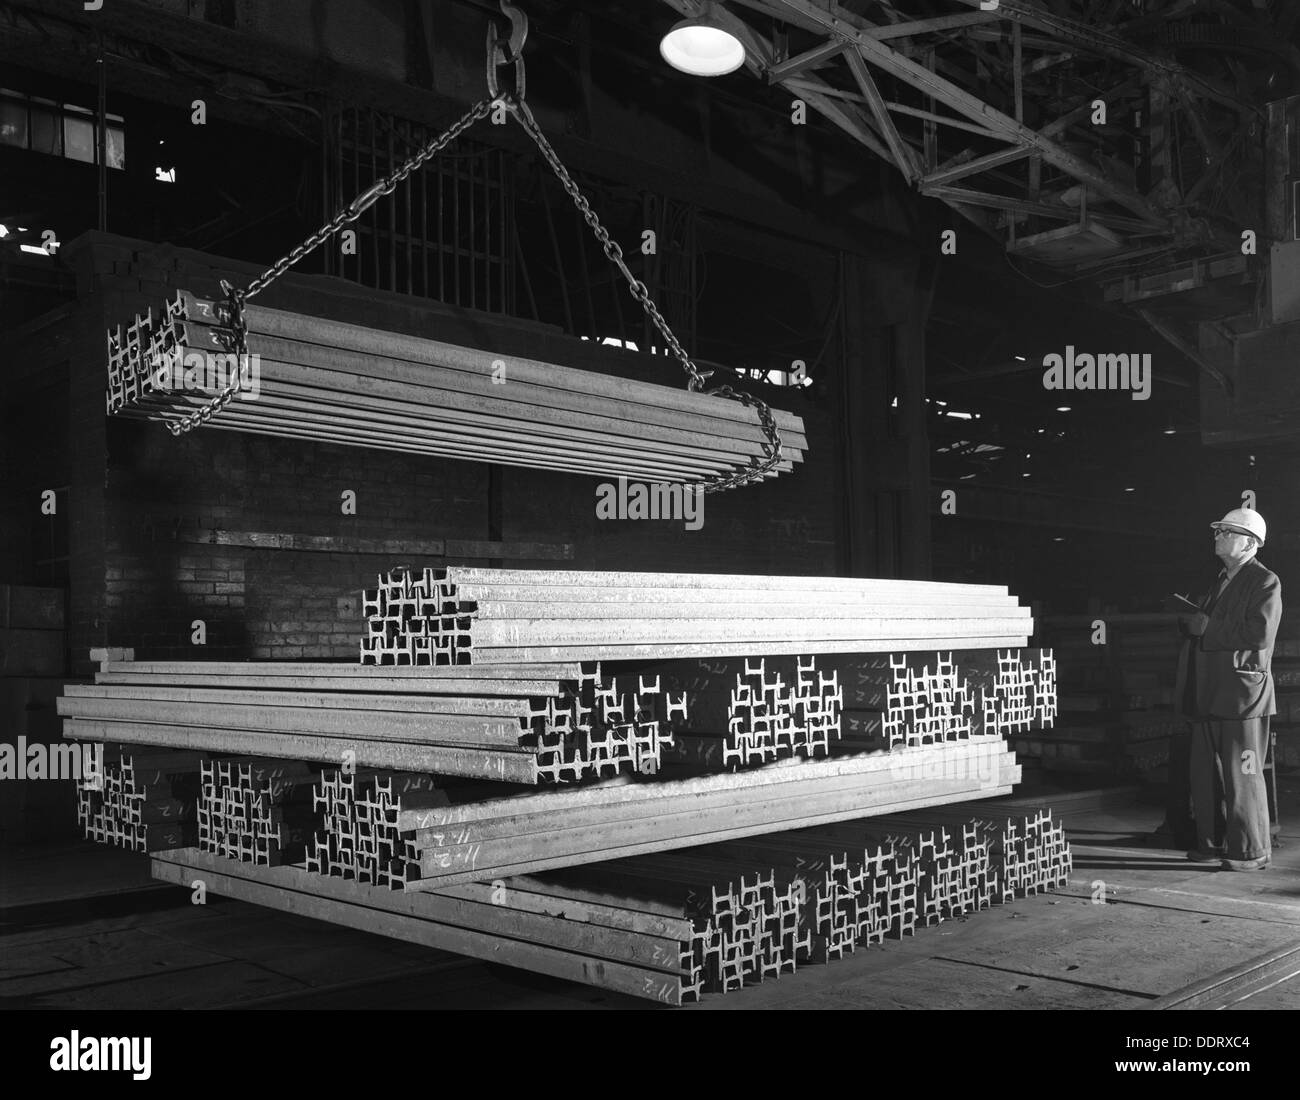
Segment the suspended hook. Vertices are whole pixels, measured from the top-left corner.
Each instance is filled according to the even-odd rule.
[[[487,82],[490,95],[493,99],[500,98],[497,69],[510,64],[514,69],[514,99],[518,102],[523,102],[525,91],[525,72],[522,52],[528,33],[528,22],[526,14],[508,0],[500,0],[500,6],[504,15],[510,20],[511,29],[509,39],[503,39],[496,20],[489,21],[487,40]]]

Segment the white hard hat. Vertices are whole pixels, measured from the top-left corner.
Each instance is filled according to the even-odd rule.
[[[1266,523],[1260,514],[1252,509],[1239,508],[1229,511],[1221,520],[1210,524],[1213,529],[1227,529],[1254,536],[1262,547],[1264,543],[1266,534]]]

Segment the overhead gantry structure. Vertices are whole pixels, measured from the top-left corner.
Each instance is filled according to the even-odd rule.
[[[909,4],[866,0],[850,5],[826,0],[732,0],[726,7],[697,0],[663,0],[685,18],[709,17],[744,43],[748,71],[768,84],[779,85],[900,172],[919,193],[941,200],[967,221],[1003,243],[1009,254],[1104,284],[1107,298],[1125,302],[1226,389],[1231,381],[1201,355],[1187,318],[1150,301],[1190,280],[1198,287],[1223,282],[1222,316],[1253,300],[1254,269],[1242,247],[1244,231],[1255,231],[1262,254],[1281,220],[1266,198],[1268,103],[1300,90],[1300,51],[1291,43],[1300,5],[1256,0],[947,0]],[[1158,294],[1134,289],[1154,276]]]

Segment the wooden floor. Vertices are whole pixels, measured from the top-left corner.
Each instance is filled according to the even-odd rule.
[[[860,951],[850,959],[802,971],[680,1011],[808,1008],[1108,1009],[1141,1007],[1259,1009],[1300,1009],[1300,941],[1300,777],[1282,778],[1283,836],[1271,869],[1261,873],[1230,873],[1189,863],[1182,852],[1142,846],[1139,839],[1159,822],[1160,809],[1139,802],[1135,793],[1064,795],[1055,804],[1075,850],[1075,870],[1069,888],[918,931],[914,938]],[[187,891],[150,882],[146,858],[83,842],[55,848],[24,848],[0,854],[0,1008],[377,1008],[644,1009],[645,1002],[210,896],[206,905],[191,905]]]

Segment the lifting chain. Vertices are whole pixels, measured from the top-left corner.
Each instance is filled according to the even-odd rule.
[[[703,387],[713,372],[701,370],[685,351],[651,297],[644,283],[635,277],[624,260],[622,249],[611,237],[542,132],[526,102],[506,100],[506,105],[535,143],[597,239],[610,262],[616,266],[628,283],[630,292],[642,307],[688,375],[688,390],[737,401],[755,408],[766,437],[762,445],[764,458],[751,458],[749,467],[728,476],[707,480],[702,484],[705,492],[723,491],[761,479],[780,462],[782,447],[780,434],[770,407],[763,401],[725,385],[704,392]]]
[[[612,239],[542,131],[524,98],[525,75],[522,51],[528,32],[527,16],[508,0],[499,2],[512,27],[504,46],[495,22],[490,22],[487,41],[487,80],[490,98],[479,101],[443,134],[427,144],[390,175],[379,180],[240,292],[223,279],[221,285],[226,300],[217,307],[218,318],[232,331],[222,342],[241,365],[247,355],[244,304],[362,213],[459,136],[498,107],[504,107],[528,133],[602,247],[603,252],[628,283],[630,294],[636,299],[688,376],[687,390],[742,403],[755,409],[764,433],[763,458],[752,457],[748,467],[730,475],[703,481],[703,492],[719,492],[760,480],[781,462],[782,440],[769,404],[726,384],[706,391],[704,387],[714,372],[701,370],[683,348],[644,285],[629,269],[620,246]],[[233,380],[210,404],[167,428],[175,435],[192,430],[224,408],[241,389],[242,373],[235,370]],[[514,93],[500,93],[497,70],[508,65],[514,68]]]
[[[334,217],[260,275],[244,290],[236,290],[225,279],[220,282],[226,300],[216,308],[219,319],[232,330],[232,335],[223,339],[223,345],[237,356],[241,366],[247,353],[244,307],[247,300],[260,292],[348,224],[355,221],[380,198],[389,194],[416,169],[455,140],[472,125],[488,115],[492,109],[492,100],[485,99],[478,102],[446,131],[428,143],[389,175],[379,180],[336,213]],[[205,406],[179,422],[168,422],[168,429],[176,436],[192,430],[229,404],[242,386],[242,372],[236,369],[232,382]]]

